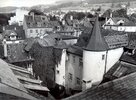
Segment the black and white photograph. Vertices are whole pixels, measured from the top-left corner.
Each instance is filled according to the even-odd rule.
[[[0,0],[0,100],[136,100],[136,0]]]

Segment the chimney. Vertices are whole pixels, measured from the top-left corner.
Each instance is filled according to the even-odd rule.
[[[73,20],[73,16],[71,14],[70,19],[71,20]]]
[[[4,52],[4,57],[5,57],[9,56],[7,54],[7,48],[6,39],[3,40]]]
[[[108,19],[106,16],[105,20],[105,24],[108,20]]]
[[[5,26],[3,26],[3,31],[5,31]]]
[[[112,12],[111,10],[110,17],[111,19],[113,17]]]
[[[16,27],[14,27],[15,32],[16,31]]]
[[[62,25],[65,25],[65,20],[62,20]]]
[[[30,16],[31,14],[32,17],[33,22],[34,20],[34,12],[31,12]]]

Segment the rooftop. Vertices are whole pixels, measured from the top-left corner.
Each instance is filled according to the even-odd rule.
[[[136,72],[131,74],[130,74],[126,76],[122,77],[112,81],[102,84],[95,88],[91,89],[89,89],[80,93],[65,99],[63,100],[135,100],[136,96]]]
[[[100,25],[99,27],[98,15],[95,21],[95,23],[93,27],[92,31],[90,35],[90,38],[87,45],[85,49],[91,51],[103,51],[108,50],[108,47],[104,39],[101,34]]]

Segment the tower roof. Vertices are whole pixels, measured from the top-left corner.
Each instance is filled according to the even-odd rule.
[[[91,51],[104,51],[108,49],[108,46],[101,34],[101,32],[98,19],[98,15],[97,15],[94,25],[90,38],[87,45],[85,49]]]

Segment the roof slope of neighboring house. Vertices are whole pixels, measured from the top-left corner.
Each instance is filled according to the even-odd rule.
[[[131,74],[130,74],[126,76],[122,77],[112,81],[99,85],[99,86],[92,89],[89,89],[80,93],[65,99],[63,100],[135,100],[136,96],[136,72]]]
[[[16,44],[12,43],[14,44],[8,44],[7,47],[8,48],[7,51],[9,56],[7,57],[9,58],[7,58],[10,63],[20,62],[29,61],[31,60],[32,62],[33,60],[29,58],[28,54],[24,51],[24,42],[21,43]]]
[[[20,100],[23,100],[24,97],[24,100],[42,100],[43,98],[46,99],[46,97],[41,96],[36,93],[33,92],[26,89],[26,87],[21,83],[19,81],[17,77],[13,72],[13,70],[17,70],[15,71],[21,73],[21,72],[28,73],[27,70],[23,69],[24,68],[14,67],[13,66],[15,65],[12,65],[11,65],[7,63],[0,59],[0,64],[1,62],[0,69],[1,69],[0,72],[0,81],[1,79],[0,86],[0,94],[3,93],[1,94],[6,94],[6,96],[10,96],[11,95],[15,96],[15,98],[23,98]],[[27,83],[29,83],[29,80],[27,80]],[[46,91],[49,91],[47,88]],[[26,76],[22,76],[20,77],[24,77]],[[32,79],[36,81],[38,80]],[[13,67],[13,68],[11,68],[11,66]],[[2,97],[4,98],[3,95]],[[38,86],[40,86],[39,84]]]
[[[132,56],[125,53],[121,56],[121,57],[119,61],[104,75],[104,78],[103,83],[105,81],[109,81],[122,77],[130,74],[136,72],[136,61]]]

